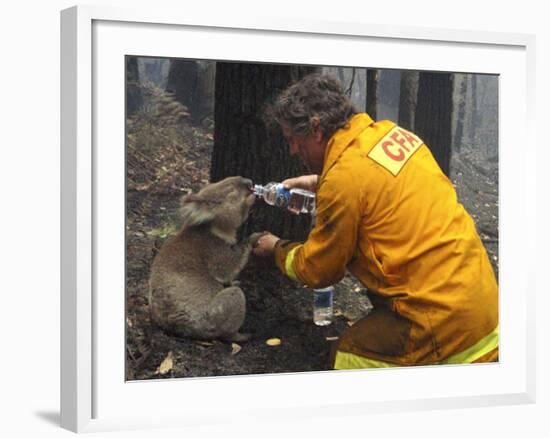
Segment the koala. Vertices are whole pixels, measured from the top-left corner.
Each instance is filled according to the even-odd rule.
[[[245,296],[235,279],[247,263],[251,250],[262,233],[253,233],[245,242],[237,243],[237,230],[247,218],[255,199],[252,189],[252,181],[241,177],[229,177],[219,182],[207,185],[196,194],[187,195],[182,201],[183,226],[180,231],[163,245],[154,260],[151,268],[149,286],[149,302],[152,321],[165,331],[178,336],[199,339],[219,339],[238,342],[246,341],[251,335],[239,333],[245,317]]]

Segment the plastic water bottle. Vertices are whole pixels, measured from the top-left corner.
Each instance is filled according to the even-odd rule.
[[[313,290],[313,318],[314,324],[321,326],[325,326],[332,323],[333,315],[333,301],[334,287],[330,285],[329,287],[316,289]]]
[[[288,210],[297,214],[302,213],[313,214],[315,210],[315,194],[312,192],[298,188],[286,189],[282,183],[270,182],[264,186],[260,185],[255,185],[253,190],[256,196],[263,199],[267,204]]]

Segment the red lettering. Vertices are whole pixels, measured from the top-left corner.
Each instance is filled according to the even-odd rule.
[[[414,147],[417,146],[414,144],[419,142],[418,138],[407,131],[403,129],[398,129],[401,135],[407,140],[410,145]]]
[[[399,154],[396,154],[390,150],[390,146],[395,146],[395,144],[390,141],[385,141],[381,146],[387,156],[395,161],[401,161],[405,158],[405,154],[403,150],[399,149]]]
[[[409,150],[405,144],[405,142],[403,138],[399,137],[399,136],[396,130],[391,134],[390,138],[391,138],[397,143],[402,146],[402,148],[409,152]]]

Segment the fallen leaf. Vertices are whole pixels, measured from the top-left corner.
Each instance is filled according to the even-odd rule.
[[[232,350],[231,354],[234,355],[238,353],[242,348],[239,344],[235,343],[232,343],[231,346],[232,346]]]
[[[213,342],[203,341],[195,341],[196,344],[206,347],[210,347],[210,346],[214,345]]]
[[[145,233],[149,236],[154,237],[159,237],[163,238],[166,237],[171,234],[174,234],[177,230],[176,226],[172,224],[170,224],[163,227],[158,228],[149,230]]]
[[[360,292],[361,290],[361,288],[360,287],[356,287],[354,290],[354,292]]]
[[[278,338],[271,338],[266,341],[266,343],[267,345],[272,346],[277,346],[281,344],[281,340]]]
[[[326,337],[325,339],[328,341],[334,341],[338,340],[338,337],[336,336],[332,336],[334,337]]]
[[[173,359],[173,353],[171,350],[166,357],[162,362],[158,368],[156,373],[162,375],[164,375],[173,369],[174,362]]]

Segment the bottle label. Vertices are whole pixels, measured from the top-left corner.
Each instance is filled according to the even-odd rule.
[[[275,207],[276,206],[280,208],[287,208],[290,202],[290,197],[291,195],[289,190],[285,189],[283,185],[279,183],[276,187]]]

